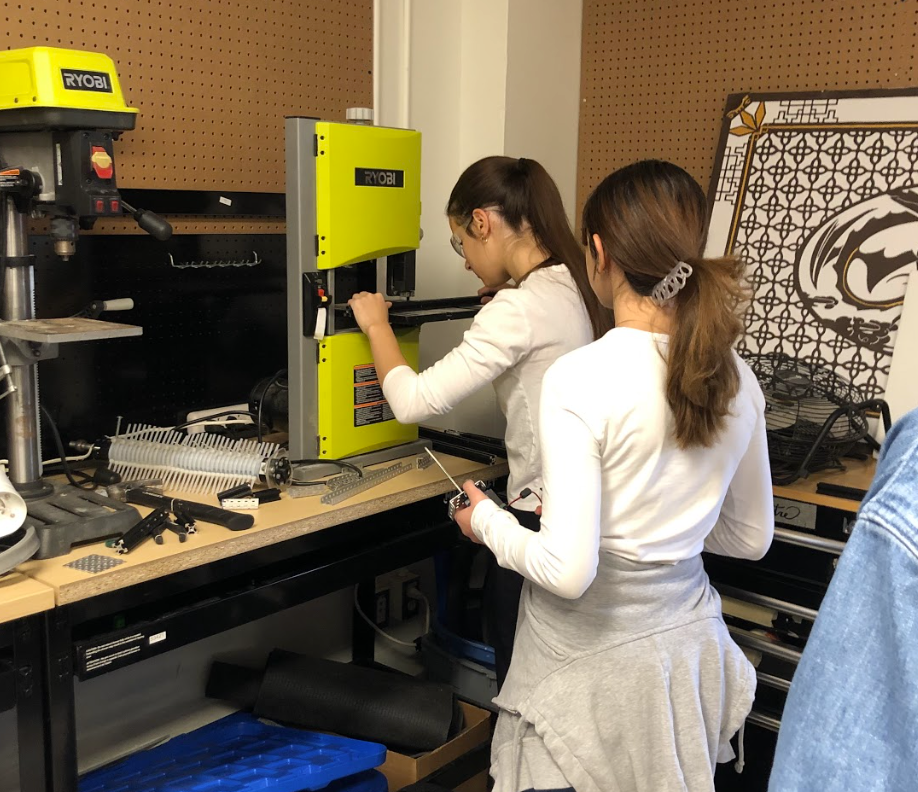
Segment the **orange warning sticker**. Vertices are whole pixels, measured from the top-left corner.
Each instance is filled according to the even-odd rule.
[[[353,397],[354,417],[354,427],[366,426],[393,420],[394,416],[388,403],[384,397],[378,378],[375,366],[371,364],[367,364],[354,367],[354,393]]]

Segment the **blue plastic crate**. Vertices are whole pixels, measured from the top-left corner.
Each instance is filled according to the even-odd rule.
[[[449,653],[460,658],[464,658],[493,669],[495,665],[494,648],[484,643],[464,638],[451,631],[436,621],[433,626],[433,632],[440,646]]]
[[[321,789],[331,783],[379,766],[386,760],[386,748],[378,744],[264,724],[249,713],[237,713],[151,749],[137,753],[115,764],[87,774],[80,781],[79,792],[256,792],[302,792]],[[375,788],[358,787],[358,792],[375,792]],[[343,785],[341,792],[350,788]]]

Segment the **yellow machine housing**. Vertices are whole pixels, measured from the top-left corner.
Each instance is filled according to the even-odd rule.
[[[130,121],[130,126],[120,126],[115,128],[133,128],[137,110],[126,105],[113,61],[105,54],[48,47],[32,47],[0,52],[0,111],[23,111],[40,108],[64,111],[86,110],[113,113],[125,116],[124,121]]]
[[[288,368],[289,372],[290,452],[293,458],[342,459],[378,451],[417,440],[417,425],[400,425],[383,398],[368,341],[345,310],[345,303],[354,291],[377,291],[381,259],[418,249],[420,242],[420,189],[421,135],[417,131],[295,118],[287,119]],[[417,370],[419,332],[417,328],[397,331],[401,351],[411,366]]]
[[[419,434],[416,425],[404,425],[397,422],[382,394],[368,340],[364,334],[349,332],[327,337],[319,344],[319,443],[320,457],[335,459],[373,451],[416,440]],[[412,329],[397,333],[400,349],[412,369],[418,369],[419,329]]]
[[[419,248],[420,241],[420,183],[421,135],[416,131],[335,123],[319,122],[316,126],[317,143],[316,178],[316,220],[319,252],[317,265],[319,269],[331,269]]]
[[[334,269],[418,248],[420,241],[420,133],[415,131],[348,124],[322,122],[316,123],[316,224],[318,243],[317,268]],[[342,458],[381,449],[418,439],[417,426],[397,423],[383,397],[366,337],[359,330],[329,335],[320,343],[318,421],[320,458]],[[418,331],[398,334],[401,352],[416,371],[418,366]],[[338,295],[338,303],[350,295]]]

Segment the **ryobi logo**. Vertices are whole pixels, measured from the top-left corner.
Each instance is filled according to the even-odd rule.
[[[61,69],[64,88],[68,90],[74,90],[113,93],[110,77],[107,73],[72,69]]]
[[[404,188],[404,171],[400,170],[361,168],[355,168],[355,185],[360,186],[366,186],[400,188]]]

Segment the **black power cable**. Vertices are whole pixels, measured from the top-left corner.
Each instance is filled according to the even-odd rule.
[[[95,485],[90,477],[80,471],[76,471],[70,466],[59,431],[53,418],[47,408],[42,404],[40,407],[42,414],[51,430],[57,451],[60,457],[62,469],[71,485],[83,489],[93,489]],[[84,481],[80,482],[75,478],[74,472],[84,477]]]
[[[257,441],[262,443],[262,419],[263,405],[268,391],[274,383],[287,374],[287,369],[281,369],[274,374],[266,383],[262,390],[261,396],[258,402],[257,415]]]
[[[248,410],[227,410],[184,422],[173,427],[173,430],[181,430],[196,424],[211,421],[217,418],[241,415],[246,415],[260,422],[261,418],[260,415]]]
[[[351,463],[333,459],[301,459],[299,460],[291,460],[290,463],[292,469],[302,465],[312,465],[327,464],[339,467],[343,470],[350,470],[356,473],[359,478],[363,478],[364,472],[361,468]],[[325,483],[321,481],[306,481],[291,479],[289,484],[302,486],[312,484]]]

